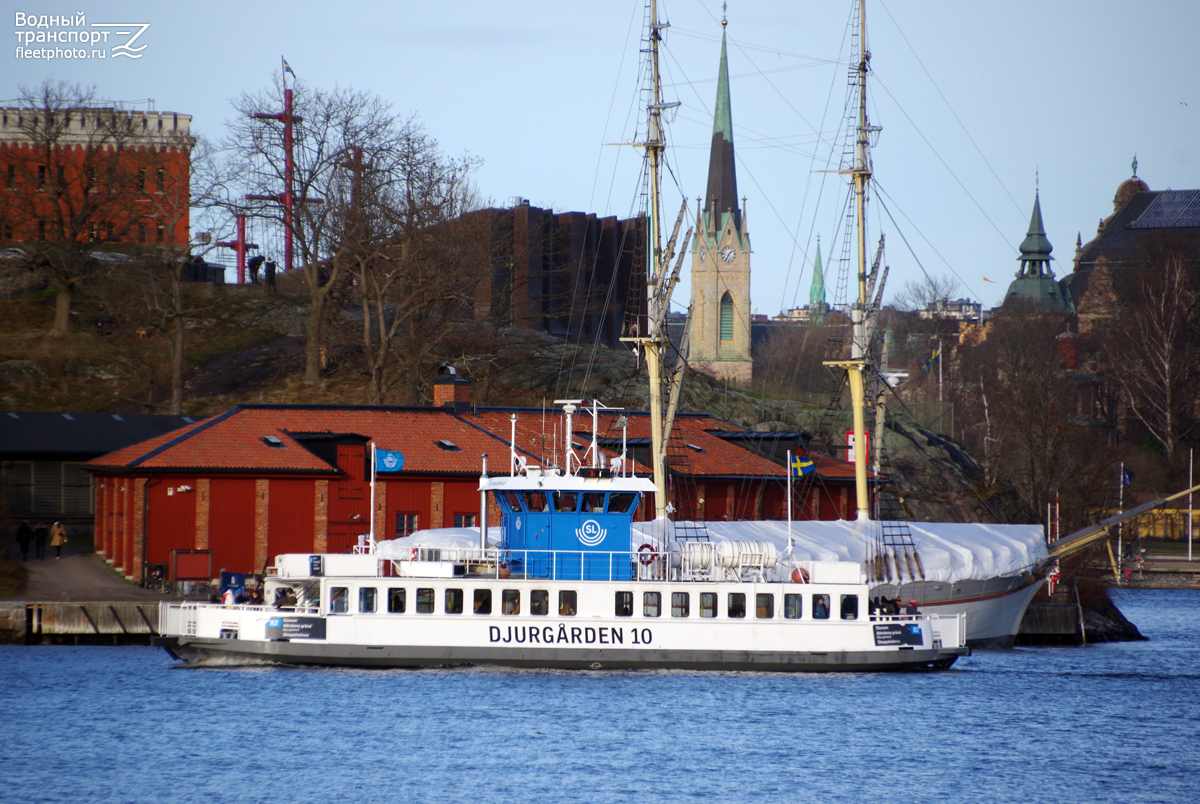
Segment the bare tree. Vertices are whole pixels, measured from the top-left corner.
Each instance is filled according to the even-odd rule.
[[[299,251],[300,269],[309,298],[306,332],[305,384],[317,384],[320,379],[329,300],[340,283],[348,262],[336,257],[348,224],[338,220],[350,192],[347,166],[358,153],[366,165],[399,150],[406,124],[400,124],[388,104],[376,96],[352,89],[319,90],[299,81],[294,87],[293,113],[297,119],[293,163],[294,214],[289,222],[280,203],[255,201],[252,214],[289,228]],[[238,116],[230,126],[226,144],[237,186],[247,195],[275,198],[283,194],[287,165],[284,143],[284,122],[254,116],[284,107],[284,89],[278,82],[271,90],[238,97],[233,104]]]
[[[202,253],[213,246],[209,244],[165,243],[140,248],[132,262],[119,264],[110,274],[107,286],[111,299],[110,308],[121,312],[129,322],[140,321],[143,333],[160,335],[166,344],[170,369],[168,414],[183,414],[188,317],[209,303],[209,297],[197,291],[210,283]],[[146,203],[151,217],[165,227],[173,228],[188,220],[191,208],[214,208],[221,184],[216,172],[211,146],[201,138],[180,135],[158,153],[186,152],[191,169],[187,174],[175,174],[165,170],[158,189]],[[158,168],[152,160],[147,164],[157,172]]]
[[[1169,253],[1139,269],[1134,269],[1125,295],[1126,303],[1102,339],[1109,376],[1121,390],[1129,410],[1161,446],[1170,465],[1175,455],[1181,436],[1194,424],[1200,352],[1200,310],[1197,305],[1200,287],[1179,253]]]
[[[894,306],[899,310],[920,312],[929,310],[931,305],[948,302],[957,292],[961,284],[956,278],[944,275],[934,276],[927,275],[923,281],[915,280],[906,281],[903,289],[896,294],[893,301]]]

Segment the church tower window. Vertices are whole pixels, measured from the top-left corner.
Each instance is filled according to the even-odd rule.
[[[731,295],[726,291],[721,299],[720,308],[720,341],[733,341],[733,335],[734,305]]]

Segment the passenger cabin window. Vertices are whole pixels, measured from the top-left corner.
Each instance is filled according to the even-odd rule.
[[[717,594],[710,592],[700,593],[700,616],[703,618],[714,618],[716,615],[717,599]]]
[[[464,596],[462,589],[445,589],[445,613],[450,614],[460,614],[463,612]]]
[[[610,496],[608,509],[609,513],[628,513],[632,508],[636,500],[637,495],[634,493],[615,493]]]
[[[829,605],[830,603],[828,594],[814,594],[812,597],[812,619],[829,619]]]
[[[516,615],[520,614],[520,590],[502,590],[502,613],[505,615]]]
[[[363,587],[359,589],[359,613],[375,613],[377,609],[377,589],[372,587]]]
[[[645,617],[659,617],[661,614],[661,593],[657,592],[645,592],[643,596],[644,597],[643,606],[643,613]]]
[[[475,589],[474,596],[473,613],[480,615],[488,615],[492,613],[492,591],[489,589]]]
[[[589,513],[602,513],[604,510],[604,499],[605,495],[602,493],[588,493],[584,495],[583,506],[583,511]]]
[[[549,592],[545,590],[532,590],[531,594],[530,613],[534,615],[544,616],[549,614]]]
[[[746,597],[744,593],[729,593],[727,603],[727,616],[730,618],[744,618],[746,614]]]
[[[802,616],[802,595],[798,594],[785,594],[784,599],[784,617],[787,619],[800,619]]]
[[[845,594],[841,596],[841,620],[854,620],[858,619],[859,600],[857,595],[847,595]]]
[[[577,508],[579,496],[578,492],[556,492],[554,495],[554,503],[555,511],[565,513],[575,512]]]
[[[619,617],[631,617],[633,613],[633,592],[619,591],[615,593],[615,615]]]
[[[331,613],[339,614],[348,612],[348,588],[344,587],[335,587],[331,589],[330,608]]]
[[[404,613],[406,609],[406,589],[402,588],[388,588],[388,613]]]
[[[671,600],[672,604],[672,609],[671,613],[672,617],[685,618],[690,616],[690,594],[686,592],[673,592]]]
[[[577,612],[577,592],[572,590],[564,590],[559,592],[559,616],[575,616]]]
[[[767,593],[760,593],[756,595],[756,617],[760,619],[772,619],[774,616],[774,595]]]
[[[429,614],[434,612],[435,600],[435,594],[433,588],[418,588],[417,593],[416,612]]]

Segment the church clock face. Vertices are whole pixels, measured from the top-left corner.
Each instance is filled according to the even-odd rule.
[[[727,246],[720,251],[722,260],[727,263],[731,262],[735,259],[736,253],[732,246]]]

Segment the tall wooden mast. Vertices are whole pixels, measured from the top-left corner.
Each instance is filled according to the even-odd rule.
[[[651,94],[648,110],[648,126],[645,142],[641,144],[646,151],[649,174],[649,263],[647,269],[647,304],[646,331],[622,340],[636,344],[646,359],[649,377],[651,424],[651,460],[656,491],[655,498],[656,518],[666,518],[668,511],[668,494],[665,455],[675,409],[674,403],[664,412],[664,356],[671,343],[665,322],[671,296],[679,277],[683,253],[671,271],[670,263],[675,254],[679,229],[686,210],[686,201],[665,248],[661,236],[660,188],[662,157],[666,147],[662,124],[662,112],[679,104],[662,102],[658,52],[663,30],[668,26],[657,20],[657,0],[650,0],[649,43]],[[682,359],[677,362],[671,381],[673,389],[678,388],[684,363]],[[691,240],[690,228],[684,238],[685,243]],[[674,402],[676,391],[670,395]]]

